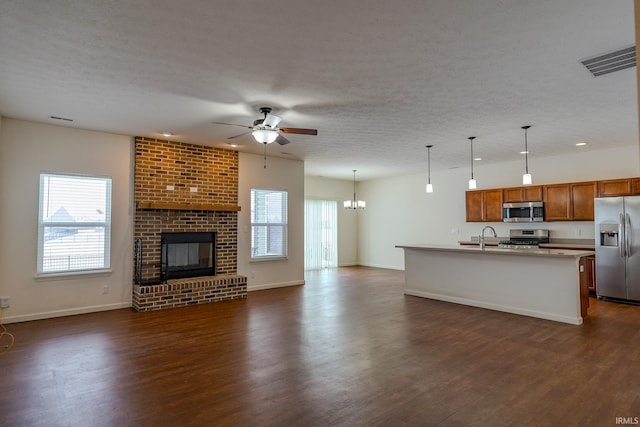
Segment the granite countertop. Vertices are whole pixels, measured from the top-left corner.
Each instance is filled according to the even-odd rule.
[[[483,250],[477,245],[440,245],[418,244],[410,245],[396,245],[397,248],[431,251],[460,252],[483,254],[526,256],[565,257],[574,258],[578,258],[595,254],[595,252],[588,250],[560,249],[549,248],[531,249],[520,249],[498,248],[499,247],[487,244]]]

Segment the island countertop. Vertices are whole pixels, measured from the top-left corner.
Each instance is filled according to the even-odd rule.
[[[487,246],[483,249],[476,245],[443,245],[421,244],[408,244],[406,245],[396,245],[397,248],[431,251],[460,252],[487,254],[495,254],[521,256],[556,257],[560,257],[579,258],[587,256],[594,255],[595,251],[582,250],[545,248],[531,249],[523,249],[501,248],[494,246]]]
[[[579,325],[587,314],[588,302],[588,291],[586,281],[586,270],[587,258],[595,252],[587,250],[555,249],[518,249],[490,247],[424,244],[400,244],[395,246],[404,250],[405,266],[405,279],[404,294],[535,317]]]

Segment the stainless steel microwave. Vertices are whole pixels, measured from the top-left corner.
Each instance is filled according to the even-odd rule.
[[[543,202],[539,201],[540,202],[529,202],[507,203],[503,203],[503,222],[542,222],[544,215]]]

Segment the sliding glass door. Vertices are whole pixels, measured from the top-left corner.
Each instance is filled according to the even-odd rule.
[[[337,201],[313,200],[305,200],[305,270],[311,270],[332,267],[337,267]]]

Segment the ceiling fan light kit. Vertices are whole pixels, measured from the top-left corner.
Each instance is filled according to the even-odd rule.
[[[267,144],[273,143],[278,137],[278,133],[273,130],[263,129],[253,130],[252,134],[256,141],[260,143]]]
[[[318,135],[317,129],[295,128],[279,128],[278,125],[281,121],[281,117],[271,114],[272,108],[268,107],[261,107],[259,110],[265,117],[254,120],[252,126],[241,125],[232,123],[219,122],[215,121],[211,123],[242,127],[250,130],[249,131],[227,138],[232,139],[240,137],[250,133],[258,143],[265,144],[269,144],[275,142],[281,145],[285,145],[291,142],[281,134],[284,133],[310,135]]]

